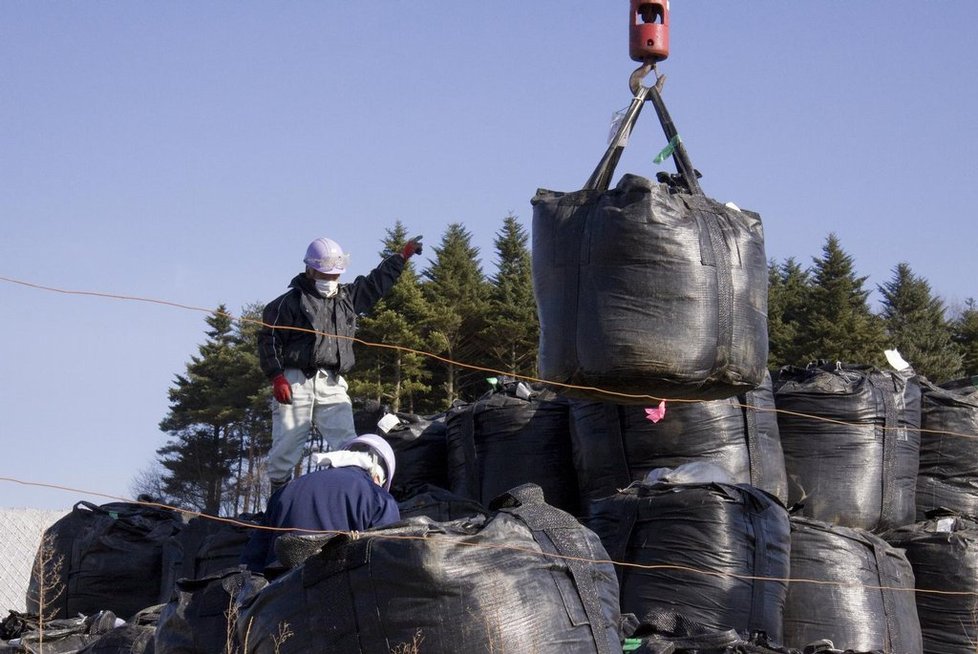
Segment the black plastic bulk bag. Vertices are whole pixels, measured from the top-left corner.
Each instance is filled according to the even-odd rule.
[[[791,577],[784,609],[784,645],[800,647],[820,639],[830,639],[839,649],[881,650],[890,654],[920,654],[922,650],[921,632],[914,600],[914,575],[903,551],[892,547],[882,539],[866,531],[798,517],[791,517]]]
[[[155,654],[207,654],[239,651],[240,645],[235,638],[240,605],[266,586],[268,581],[261,575],[237,568],[231,568],[222,572],[199,579],[182,579],[178,581],[174,598],[162,608],[155,632]]]
[[[625,404],[648,404],[648,399],[622,397],[600,391],[667,398],[718,399],[749,391],[762,382],[767,360],[767,267],[760,216],[727,206],[703,196],[679,193],[669,187],[635,175],[623,175],[616,188],[605,191],[588,189],[567,193],[539,189],[533,199],[532,246],[533,283],[540,322],[539,368],[542,379],[591,389],[561,389],[570,395]]]
[[[241,554],[252,533],[248,525],[260,524],[248,514],[239,516],[232,521],[204,516],[193,517],[176,537],[177,544],[181,552],[181,561],[176,578],[196,579],[203,578],[238,565]]]
[[[427,484],[449,489],[449,481],[447,455],[448,450],[446,416],[442,414],[430,419],[417,418],[417,422],[412,423],[410,429],[395,430],[383,435],[394,451],[397,464],[396,473],[393,480],[391,491],[395,498],[400,499],[408,495],[412,486]]]
[[[913,523],[915,515],[915,494],[920,442],[920,386],[912,370],[884,371],[872,367],[837,364],[804,367],[783,367],[775,377],[774,394],[789,486],[789,505],[800,504],[797,514],[830,523],[876,531]]]
[[[374,401],[368,401],[364,406],[354,412],[355,431],[358,435],[373,433],[384,437],[394,450],[397,463],[397,469],[390,492],[399,502],[412,494],[411,487],[426,484],[448,488],[446,429],[444,413],[426,417],[407,412],[391,412],[387,406]],[[397,419],[397,423],[385,430],[377,423],[388,415]]]
[[[652,613],[660,619],[679,616],[713,629],[735,629],[740,632],[764,631],[776,641],[781,636],[782,612],[789,569],[789,521],[786,509],[773,497],[748,485],[708,484],[648,484],[637,482],[615,495],[593,502],[586,523],[600,538],[613,561],[650,567],[619,566],[622,613],[634,613],[640,620]]]
[[[246,624],[252,630],[244,654],[273,653],[372,654],[395,651],[418,651],[424,654],[454,654],[458,652],[533,652],[537,654],[620,653],[618,582],[599,539],[568,514],[546,504],[539,488],[527,484],[496,499],[493,517],[440,523],[417,517],[386,529],[369,530],[354,537],[340,536],[327,540],[322,550],[260,592],[242,610],[238,623],[239,641]],[[294,633],[275,650],[274,639],[283,624]],[[416,650],[404,649],[417,640],[422,641]]]
[[[430,485],[423,485],[412,488],[414,492],[406,499],[398,502],[399,511],[401,519],[423,516],[437,522],[445,522],[469,517],[489,515],[489,511],[480,503],[474,500],[462,497],[445,489]]]
[[[508,387],[504,391],[494,392],[475,402],[453,410],[447,417],[448,467],[451,491],[486,505],[496,496],[524,483],[533,483],[541,487],[549,504],[573,514],[578,512],[579,502],[569,434],[569,407],[567,402],[546,390],[527,399],[513,395],[513,387]]]
[[[965,515],[978,516],[978,418],[978,391],[974,377],[945,384],[939,387],[922,379],[922,405],[920,459],[916,490],[916,520],[923,520],[928,512],[942,507]]]
[[[945,515],[886,532],[881,536],[891,545],[903,549],[914,573],[917,591],[914,595],[923,638],[923,651],[927,654],[974,654],[978,640],[978,534],[978,522],[961,517]]]
[[[109,610],[126,620],[142,609],[168,600],[179,558],[172,556],[172,537],[184,526],[180,514],[171,510],[123,502],[96,505],[83,501],[75,504],[72,511],[47,529],[36,557],[27,591],[26,604],[28,612],[38,613],[38,595],[42,584],[47,585],[45,611],[50,617],[63,618]],[[51,600],[52,580],[62,592]],[[43,580],[38,574],[42,560],[46,561]]]
[[[787,483],[770,377],[766,372],[763,383],[755,390],[733,398],[692,403],[680,402],[667,403],[665,415],[655,424],[648,419],[644,408],[578,400],[571,401],[570,426],[575,467],[583,505],[591,500],[611,495],[632,482],[643,479],[651,469],[673,467],[695,461],[711,462],[727,471],[736,483],[746,483],[772,494],[783,503],[787,503]]]

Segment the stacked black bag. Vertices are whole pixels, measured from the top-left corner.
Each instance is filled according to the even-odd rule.
[[[167,601],[174,582],[180,554],[171,547],[172,539],[183,526],[180,514],[172,510],[124,502],[97,505],[83,501],[76,503],[71,512],[46,530],[33,567],[28,589],[26,606],[29,613],[39,613],[42,594],[46,617],[67,618],[109,610],[126,620],[144,608]]]
[[[921,381],[922,401],[920,462],[916,488],[916,518],[923,521],[929,511],[944,508],[964,515],[978,516],[978,451],[973,436],[978,433],[978,388],[973,377],[936,386],[925,380]]]
[[[930,519],[884,533],[882,537],[893,546],[904,550],[913,570],[917,591],[914,595],[923,639],[923,651],[927,654],[974,654],[978,640],[978,532],[978,521],[953,515],[936,515]]]
[[[860,651],[876,650],[904,654],[920,654],[922,650],[921,630],[914,599],[914,574],[903,551],[890,546],[884,540],[862,529],[854,529],[794,516],[791,520],[791,579],[784,609],[784,644],[793,647],[801,647],[816,640],[829,639],[838,647]]]
[[[447,424],[448,452],[450,491],[486,505],[496,496],[525,483],[533,483],[541,487],[548,503],[572,514],[578,513],[579,501],[571,452],[568,403],[547,390],[534,389],[522,383],[512,383],[470,404],[458,408],[449,413]]]
[[[570,422],[574,461],[583,504],[595,499],[611,495],[657,468],[672,468],[692,462],[709,462],[725,470],[735,483],[747,483],[772,494],[783,503],[787,501],[787,483],[770,377],[766,372],[762,386],[734,398],[712,401],[667,403],[665,415],[659,422],[649,421],[644,408],[597,402],[572,401]]]
[[[778,373],[774,385],[779,427],[789,485],[789,504],[799,506],[798,514],[825,522],[869,530],[883,530],[912,523],[916,513],[915,500],[920,443],[920,385],[910,368],[899,372],[836,363],[810,366],[806,368],[784,367]]]
[[[617,569],[621,583],[621,611],[634,614],[644,621],[690,620],[712,629],[733,629],[741,633],[764,632],[777,642],[781,636],[783,607],[789,569],[789,521],[787,512],[775,498],[751,486],[716,483],[666,483],[646,484],[637,482],[615,495],[593,503],[587,525],[597,533],[613,560],[628,562]]]
[[[295,569],[268,586],[243,607],[238,622],[239,642],[245,642],[245,628],[250,630],[246,652],[366,654],[395,651],[416,651],[432,654],[485,651],[575,654],[621,653],[617,578],[599,539],[568,514],[546,504],[539,488],[528,484],[498,498],[492,517],[441,523],[418,517],[386,529],[369,530],[352,539],[342,535],[328,540]],[[283,625],[292,625],[293,635],[275,646]],[[417,650],[406,649],[420,639]]]

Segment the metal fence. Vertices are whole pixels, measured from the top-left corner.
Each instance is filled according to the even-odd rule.
[[[35,555],[45,530],[60,518],[70,513],[70,509],[53,510],[0,508],[0,619],[6,616],[9,610],[23,612],[26,607],[26,592]]]

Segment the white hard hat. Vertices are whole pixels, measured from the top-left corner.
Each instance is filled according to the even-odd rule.
[[[365,434],[356,437],[348,441],[342,445],[342,449],[350,449],[357,445],[364,445],[377,453],[386,473],[385,480],[383,485],[384,489],[389,491],[396,467],[396,459],[392,448],[388,442],[380,436],[375,434]]]

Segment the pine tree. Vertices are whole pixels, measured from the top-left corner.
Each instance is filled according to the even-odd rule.
[[[792,256],[779,265],[772,260],[769,265],[768,310],[769,353],[768,364],[770,368],[775,369],[783,365],[791,364],[798,365],[804,363],[801,352],[803,348],[799,340],[799,335],[811,287],[811,280],[809,275]]]
[[[257,362],[246,354],[225,306],[221,305],[206,321],[211,329],[207,333],[207,341],[199,347],[199,356],[192,356],[185,375],[178,375],[169,391],[170,407],[168,414],[160,423],[160,428],[170,434],[170,441],[156,451],[165,470],[163,484],[168,496],[201,511],[216,514],[221,512],[226,494],[225,484],[231,475],[240,454],[241,441],[236,430],[241,429],[249,412],[255,406]]]
[[[882,300],[882,315],[890,347],[898,350],[906,361],[910,363],[916,372],[924,375],[936,383],[941,383],[959,376],[962,371],[961,355],[951,337],[950,327],[945,317],[945,308],[942,300],[933,295],[929,283],[924,279],[914,274],[908,264],[901,262],[894,269],[892,279],[878,287]]]
[[[245,387],[251,391],[242,420],[237,427],[239,456],[237,460],[237,472],[234,479],[233,500],[231,513],[236,514],[240,511],[255,513],[262,510],[270,490],[265,473],[265,463],[271,444],[271,389],[260,367],[258,359],[257,337],[260,330],[264,304],[254,303],[243,308],[240,320],[236,323],[235,347],[239,350],[244,371],[241,381]]]
[[[886,343],[882,320],[871,312],[867,302],[869,292],[863,288],[867,277],[856,277],[852,257],[843,251],[835,234],[829,234],[823,249],[823,257],[815,259],[811,270],[812,284],[809,301],[800,324],[799,337],[801,358],[807,360],[823,359],[858,364],[884,365],[883,351]]]
[[[487,310],[487,288],[478,257],[478,248],[471,245],[471,234],[459,223],[452,223],[446,230],[439,246],[434,248],[435,259],[423,275],[427,280],[421,287],[432,311],[426,323],[428,342],[435,352],[448,361],[433,364],[433,380],[443,391],[441,408],[445,409],[456,399],[472,399],[483,387],[485,374],[451,362],[479,366],[482,360],[479,336],[484,328]]]
[[[965,302],[965,307],[952,323],[953,340],[960,348],[962,355],[962,363],[965,376],[978,376],[978,305],[974,298],[970,298]]]
[[[392,290],[375,306],[370,315],[360,319],[355,347],[357,364],[350,376],[350,396],[357,398],[368,398],[389,406],[392,411],[414,412],[416,400],[431,390],[424,380],[431,375],[426,368],[424,355],[406,350],[422,351],[427,346],[421,333],[430,313],[423,298],[413,261],[409,260]],[[407,231],[401,222],[397,221],[394,227],[387,231],[381,256],[385,257],[402,250],[408,239]],[[398,346],[393,348],[379,347],[373,344]]]
[[[498,260],[497,273],[492,277],[489,292],[489,312],[483,338],[489,356],[488,367],[515,375],[537,377],[536,363],[540,328],[533,288],[530,253],[527,245],[528,235],[513,214],[504,219],[503,228],[498,232],[494,243]]]

